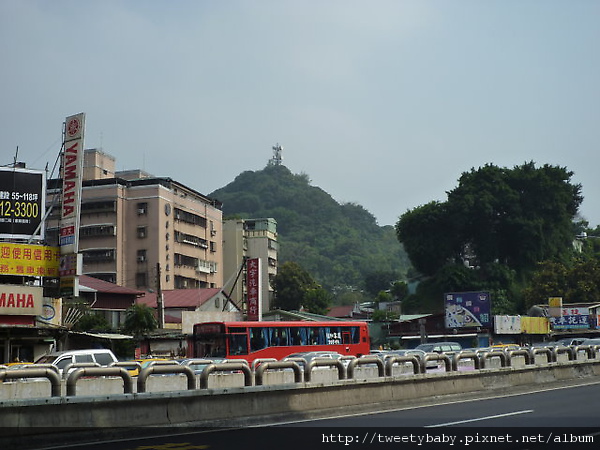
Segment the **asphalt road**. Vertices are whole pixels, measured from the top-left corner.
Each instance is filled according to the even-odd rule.
[[[600,448],[600,382],[583,381],[579,384],[549,387],[539,386],[526,392],[480,398],[430,399],[428,403],[384,412],[355,415],[351,412],[326,419],[274,424],[264,427],[212,430],[188,428],[161,428],[159,434],[148,438],[140,437],[140,430],[133,430],[130,437],[109,438],[103,437],[103,441],[68,446],[57,443],[40,443],[40,448],[84,450],[171,450],[218,449],[303,450],[332,449],[381,450],[391,448],[403,450],[412,449],[441,449],[454,448],[498,450],[542,448],[546,450],[558,449],[573,450]]]

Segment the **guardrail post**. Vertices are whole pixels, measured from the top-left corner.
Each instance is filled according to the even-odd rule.
[[[210,364],[204,368],[200,376],[200,389],[208,389],[208,378],[210,374],[216,371],[228,371],[239,370],[243,372],[244,376],[244,386],[252,386],[252,373],[250,368],[246,361],[242,362],[230,362],[214,364]]]
[[[533,363],[534,362],[533,353],[529,351],[524,349],[519,349],[521,350],[512,350],[508,352],[508,366],[512,366],[512,358],[515,356],[524,356],[525,358],[525,364],[528,365]]]
[[[417,374],[422,373],[421,362],[417,356],[413,355],[408,355],[404,356],[390,356],[385,359],[385,376],[392,376],[393,366],[396,363],[401,363],[408,362],[413,365],[413,374]]]
[[[81,367],[75,369],[69,376],[66,383],[67,391],[67,396],[76,396],[76,384],[79,378],[83,376],[101,377],[106,376],[120,376],[123,380],[125,394],[132,393],[133,391],[133,384],[132,379],[127,370],[121,367]]]
[[[314,367],[337,367],[338,371],[338,379],[341,380],[345,378],[345,368],[343,364],[340,360],[335,359],[315,358],[306,364],[304,370],[304,377],[305,381],[310,382],[311,380],[311,372]]]
[[[363,356],[359,358],[353,358],[349,363],[347,369],[347,379],[354,379],[354,371],[356,366],[363,365],[372,364],[376,364],[378,369],[378,376],[381,377],[385,376],[385,369],[383,361],[379,357],[375,356]]]
[[[570,346],[568,347],[559,347],[555,349],[555,353],[556,357],[555,362],[559,361],[558,360],[558,355],[563,353],[567,353],[568,355],[569,361],[577,360],[576,359],[576,353],[574,348]]]
[[[149,376],[153,374],[175,374],[182,373],[186,375],[187,379],[187,390],[194,390],[196,387],[196,382],[193,370],[188,366],[183,366],[175,363],[173,364],[159,364],[151,365],[145,368],[139,373],[137,383],[137,392],[142,393],[146,392],[146,381]]]
[[[278,361],[268,361],[261,363],[255,371],[255,385],[259,386],[263,384],[263,376],[265,371],[272,369],[276,369],[291,368],[294,373],[294,382],[298,383],[302,382],[302,374],[301,370],[299,366],[296,362],[290,361]]]
[[[501,367],[505,367],[510,366],[510,355],[502,351],[492,351],[488,352],[484,352],[481,358],[481,368],[485,368],[488,359],[495,357],[499,357],[500,359]]]
[[[477,353],[470,351],[460,351],[455,354],[452,360],[452,371],[458,371],[458,364],[461,359],[472,359],[474,363],[474,367],[478,370],[481,367],[479,355]]]
[[[452,363],[449,356],[445,354],[431,353],[427,353],[421,362],[422,368],[423,373],[426,373],[426,362],[432,360],[440,361],[440,360],[444,361],[445,367],[446,372],[449,372],[453,370]]]

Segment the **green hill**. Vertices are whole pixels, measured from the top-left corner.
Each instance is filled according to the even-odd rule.
[[[233,182],[208,195],[222,202],[224,218],[274,218],[277,222],[278,239],[280,244],[279,262],[296,261],[327,289],[343,286],[361,288],[364,284],[365,276],[377,272],[393,272],[403,279],[410,264],[402,247],[396,238],[394,227],[379,227],[373,215],[361,206],[353,203],[338,204],[328,193],[317,187],[311,185],[307,174],[294,174],[284,165],[269,165],[259,171],[246,171],[237,176]]]

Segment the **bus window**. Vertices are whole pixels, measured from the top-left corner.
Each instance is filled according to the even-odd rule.
[[[268,329],[264,328],[250,328],[250,343],[251,351],[257,351],[269,347],[269,342]]]
[[[271,346],[288,346],[288,329],[283,327],[277,327],[271,329]]]
[[[360,335],[358,327],[341,327],[342,337],[344,345],[345,344],[355,344],[359,343],[359,335]]]
[[[309,340],[308,344],[311,345],[315,345],[319,344],[319,328],[315,328],[311,327],[309,330]]]
[[[302,327],[293,327],[289,329],[290,336],[289,341],[290,345],[308,345],[308,339],[307,332],[306,328]]]
[[[244,355],[248,354],[247,336],[243,334],[230,334],[229,337],[229,355]]]

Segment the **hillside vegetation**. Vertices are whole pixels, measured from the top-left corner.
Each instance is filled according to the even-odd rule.
[[[330,291],[340,287],[363,288],[366,275],[378,272],[395,273],[400,279],[405,276],[410,264],[392,226],[379,227],[373,215],[360,205],[353,203],[340,204],[321,188],[312,186],[307,174],[294,174],[284,165],[268,165],[263,170],[242,172],[233,182],[209,194],[223,203],[223,218],[274,218],[277,222],[279,248],[279,263],[294,261],[311,274],[313,278]]]

